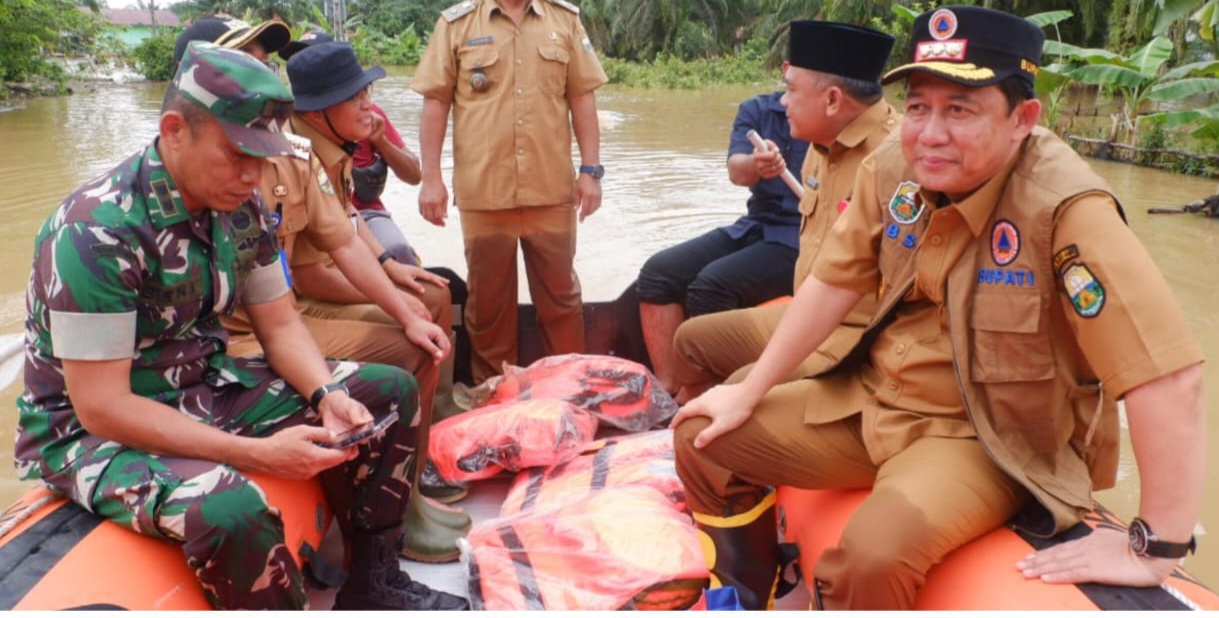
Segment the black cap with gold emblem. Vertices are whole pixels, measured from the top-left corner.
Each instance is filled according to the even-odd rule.
[[[909,63],[892,70],[884,76],[883,83],[889,83],[915,72],[924,72],[966,86],[983,86],[995,84],[1014,74],[1034,84],[1044,40],[1044,33],[1035,25],[1020,17],[992,9],[967,6],[947,6],[925,12],[917,17],[913,26]]]

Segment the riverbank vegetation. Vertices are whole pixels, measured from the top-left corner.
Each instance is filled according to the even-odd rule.
[[[1046,29],[1048,37],[1037,89],[1046,102],[1048,124],[1064,135],[1074,134],[1080,139],[1124,144],[1121,151],[1188,149],[1211,155],[1219,153],[1219,0],[956,0],[963,4],[980,4],[1025,15]],[[816,18],[864,25],[890,32],[899,38],[891,63],[899,62],[915,14],[938,3],[925,0],[862,2],[855,0],[570,0],[579,7],[592,44],[597,48],[612,82],[630,87],[695,89],[721,83],[774,84],[786,44],[788,21],[799,18]],[[412,65],[418,61],[441,10],[457,0],[346,0],[346,19],[339,23],[323,14],[324,0],[185,0],[166,7],[163,0],[131,0],[141,8],[170,8],[185,22],[200,15],[223,12],[253,21],[279,16],[290,24],[296,36],[310,28],[341,29],[366,64]],[[106,27],[92,10],[98,0],[5,0],[0,5],[0,82],[22,84],[34,78],[61,85],[65,76],[54,58],[75,54],[95,55],[106,39]],[[177,30],[163,29],[134,51],[131,59],[149,79],[166,79],[173,73],[168,58]],[[1178,171],[1214,173],[1213,164],[1177,163]],[[1146,152],[1134,158],[1154,159]]]

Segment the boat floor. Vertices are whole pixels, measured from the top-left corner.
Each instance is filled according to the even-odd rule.
[[[512,481],[512,477],[499,477],[470,483],[470,495],[453,505],[462,509],[470,514],[476,525],[497,517],[503,500]],[[430,564],[401,559],[401,567],[412,577],[433,588],[466,597],[468,593],[466,574],[460,562]],[[809,596],[802,582],[792,593],[776,601],[775,610],[807,610],[809,606]],[[341,545],[336,526],[332,526],[323,544],[323,553],[338,563]],[[335,591],[314,590],[310,592],[311,609],[324,610],[332,608]]]

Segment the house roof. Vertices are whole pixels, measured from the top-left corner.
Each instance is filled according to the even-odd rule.
[[[140,9],[118,9],[102,8],[100,14],[111,24],[121,26],[148,26],[152,25],[149,11]],[[155,10],[155,16],[157,26],[170,26],[175,27],[181,25],[178,16],[173,12],[166,10]]]

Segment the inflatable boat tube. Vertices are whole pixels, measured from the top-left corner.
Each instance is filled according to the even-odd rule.
[[[212,609],[178,546],[132,532],[88,512],[45,488],[32,489],[0,515],[0,610],[56,610],[78,608],[143,610],[207,610]],[[307,557],[319,546],[331,517],[318,480],[296,481],[251,474],[268,496],[269,503],[279,508],[285,525],[285,538],[299,564],[303,564],[302,553]]]
[[[1098,526],[1125,529],[1125,524],[1098,504],[1080,524],[1051,539],[1032,537],[1005,527],[997,529],[949,554],[942,563],[932,568],[916,599],[915,610],[1114,610],[1137,611],[1162,610],[1219,610],[1219,596],[1180,567],[1159,587],[1136,588],[1093,584],[1073,585],[1051,584],[1025,579],[1015,568],[1016,562],[1033,551],[1085,535]],[[806,585],[811,581],[817,558],[827,548],[836,544],[849,517],[867,495],[867,490],[806,490],[783,487],[778,490],[778,502],[786,520],[787,540],[797,544],[800,551],[800,568]],[[815,597],[810,586],[810,599]]]

